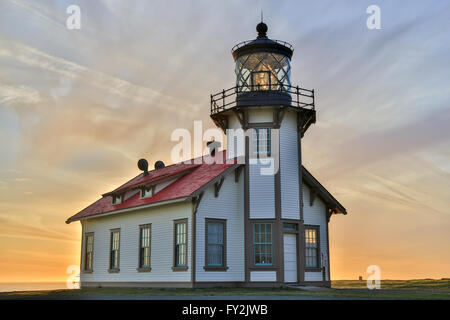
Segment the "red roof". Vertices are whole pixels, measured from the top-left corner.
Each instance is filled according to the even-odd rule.
[[[138,207],[159,202],[189,197],[193,196],[195,192],[234,165],[236,161],[229,163],[226,162],[225,151],[221,151],[215,157],[215,163],[209,164],[203,158],[192,159],[187,163],[179,163],[155,170],[149,172],[147,176],[140,174],[114,190],[103,195],[103,197],[68,219],[65,223],[68,223],[92,216],[99,215],[119,210]],[[120,194],[146,185],[152,183],[172,177],[180,177],[180,178],[154,195],[147,198],[142,198],[139,192],[117,205],[112,205],[112,194]],[[196,164],[196,160],[202,160],[200,164]]]

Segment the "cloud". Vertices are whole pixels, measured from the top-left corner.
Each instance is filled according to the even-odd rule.
[[[29,105],[30,104],[37,104],[42,101],[40,95],[39,91],[33,88],[21,85],[12,86],[0,83],[0,105],[5,105],[7,104],[15,106],[25,104]]]
[[[65,78],[74,79],[92,86],[105,92],[138,104],[147,105],[152,101],[159,101],[153,107],[161,109],[167,112],[175,112],[181,116],[184,115],[191,117],[190,113],[184,109],[180,109],[177,105],[182,104],[182,100],[156,91],[104,73],[93,70],[68,60],[51,55],[26,45],[12,41],[5,42],[5,39],[0,39],[0,58],[5,59],[10,59],[24,64],[30,67],[34,67],[55,73]],[[6,87],[5,93],[16,93],[10,88],[8,92]]]
[[[41,227],[35,225],[31,225],[18,221],[0,216],[0,235],[3,237],[21,238],[43,240],[54,240],[68,242],[78,242],[80,238],[69,235],[65,232],[56,231],[49,228]]]
[[[348,137],[344,135],[338,139],[334,141],[333,161],[324,166],[321,170],[328,172],[332,172],[334,176],[341,175],[362,167],[366,167],[376,162],[382,161],[384,162],[389,161],[395,156],[400,155],[413,154],[427,148],[450,142],[450,112],[450,107],[445,107],[430,113],[425,113],[415,121],[407,124],[388,129],[381,129],[371,132]]]
[[[16,0],[8,0],[10,3],[25,10],[26,12],[43,21],[57,28],[66,28],[65,24],[64,24],[56,19],[55,19],[50,15],[46,15],[36,8],[34,7],[40,6],[35,3],[28,3],[24,1]]]

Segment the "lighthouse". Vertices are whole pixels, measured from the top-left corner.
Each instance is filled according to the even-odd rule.
[[[154,170],[149,170],[147,160],[141,159],[138,163],[139,173],[133,178],[101,196],[98,200],[67,219],[67,223],[79,221],[82,227],[81,262],[81,287],[111,286],[164,287],[181,287],[190,288],[223,286],[264,287],[277,287],[304,285],[331,286],[328,225],[333,214],[347,214],[346,210],[302,164],[302,140],[307,130],[315,121],[314,91],[291,84],[291,61],[294,48],[286,42],[267,38],[267,24],[261,22],[256,27],[257,39],[242,42],[231,48],[235,66],[236,81],[232,87],[211,96],[210,115],[213,121],[227,135],[226,150],[218,151],[219,141],[209,141],[210,153],[192,160],[165,165],[160,161],[155,162]]]
[[[267,37],[268,26],[262,21],[256,27],[257,35],[256,39],[239,43],[232,48],[232,53],[235,63],[236,82],[232,88],[211,95],[211,117],[215,124],[227,133],[227,148],[231,156],[245,156],[244,183],[244,212],[245,232],[246,264],[246,281],[250,281],[252,269],[264,268],[268,271],[275,271],[279,282],[304,282],[306,250],[303,208],[301,140],[310,125],[315,123],[316,115],[314,100],[314,91],[291,84],[291,61],[293,54],[293,46],[284,41],[271,39]],[[286,269],[282,248],[295,247],[295,264]],[[245,137],[243,147],[239,148],[241,140],[236,132],[243,132]],[[261,240],[262,245],[255,246],[255,240]],[[273,170],[263,170],[269,165]],[[271,242],[272,246],[263,245]]]

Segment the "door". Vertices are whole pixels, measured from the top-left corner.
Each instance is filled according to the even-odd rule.
[[[297,274],[297,234],[284,234],[284,279],[286,283],[298,283]]]

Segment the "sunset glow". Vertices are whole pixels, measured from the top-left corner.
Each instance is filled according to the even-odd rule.
[[[209,116],[210,93],[235,85],[234,65],[230,50],[237,42],[254,38],[261,7],[274,39],[282,38],[294,45],[294,53],[291,63],[291,78],[296,83],[315,89],[317,121],[303,138],[303,165],[347,208],[348,214],[331,217],[330,230],[331,276],[333,280],[367,278],[366,270],[369,265],[379,265],[382,279],[450,278],[450,89],[450,43],[447,38],[450,27],[450,5],[444,1],[409,1],[407,7],[398,1],[376,1],[382,11],[382,29],[368,30],[366,8],[374,1],[225,1],[179,1],[173,6],[164,1],[133,1],[133,6],[124,1],[45,1],[3,0],[0,7],[0,282],[26,282],[67,281],[67,266],[80,264],[81,228],[79,223],[65,224],[66,219],[138,174],[137,161],[141,158],[171,164],[170,153],[175,143],[170,140],[172,131],[178,128],[192,130],[195,120],[202,120],[203,130],[215,127]],[[66,7],[76,3],[81,9],[81,30],[68,30]]]

